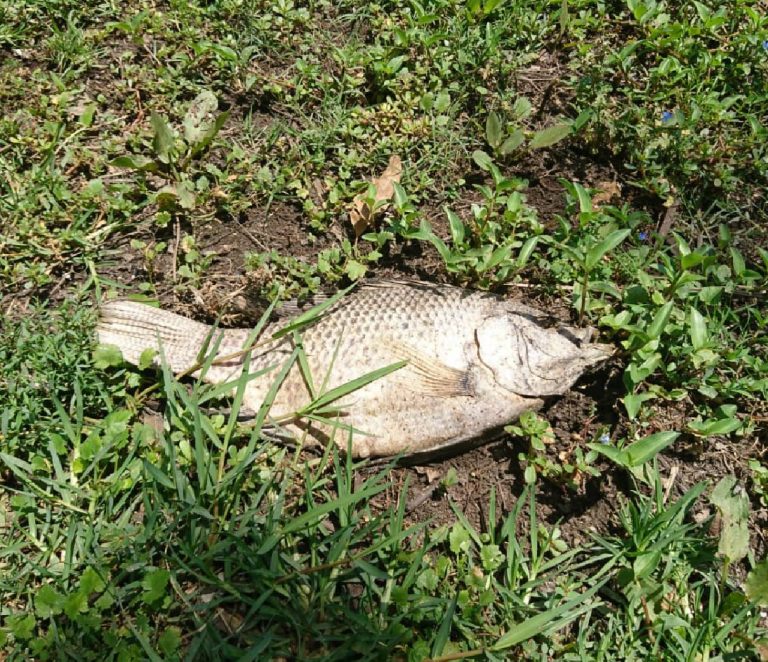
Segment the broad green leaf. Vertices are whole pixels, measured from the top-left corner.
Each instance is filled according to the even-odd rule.
[[[422,241],[428,241],[433,234],[431,226],[425,219],[421,219],[418,229],[411,228],[411,229],[402,231],[404,238],[411,239],[416,239]]]
[[[536,483],[536,479],[537,475],[535,467],[530,463],[526,468],[524,472],[524,480],[527,485],[532,485]]]
[[[151,604],[164,596],[170,579],[170,572],[164,569],[151,568],[147,571],[142,580],[141,584],[143,591],[142,599],[147,604]]]
[[[675,242],[678,252],[682,256],[687,256],[691,254],[691,250],[690,246],[686,240],[680,235],[676,233],[673,233]]]
[[[345,273],[352,281],[356,281],[363,277],[367,271],[367,267],[363,264],[356,260],[350,259],[345,266]]]
[[[495,249],[490,256],[485,266],[486,269],[491,269],[506,260],[508,260],[512,249],[510,245],[502,245]]]
[[[631,229],[624,229],[611,232],[607,237],[587,251],[586,260],[586,268],[590,272],[606,254],[613,250],[623,242],[630,233]]]
[[[691,306],[689,310],[689,333],[692,345],[696,351],[708,343],[708,337],[707,320],[695,307]]]
[[[158,646],[161,652],[165,655],[165,659],[177,659],[176,653],[180,647],[182,642],[181,631],[178,627],[170,626],[164,630],[163,634],[158,639]]]
[[[693,252],[688,254],[681,256],[680,260],[681,264],[681,268],[684,270],[689,270],[700,264],[705,260],[705,256],[697,252]]]
[[[591,197],[588,191],[578,182],[569,182],[563,179],[561,181],[571,196],[576,197],[579,203],[579,212],[582,214],[587,214],[593,211],[593,206]]]
[[[658,549],[656,550],[644,553],[637,556],[633,563],[633,573],[636,580],[643,579],[649,576],[657,567],[661,558],[662,549]]]
[[[524,133],[520,129],[516,129],[501,145],[498,150],[501,155],[505,156],[510,154],[522,145],[525,139]]]
[[[126,155],[118,157],[109,162],[111,166],[123,168],[130,168],[139,171],[156,171],[158,168],[157,163],[153,160],[142,156],[134,155]]]
[[[619,449],[613,446],[593,443],[588,445],[589,448],[607,457],[620,466],[632,470],[640,467],[673,442],[680,434],[675,432],[660,432],[645,438]]]
[[[179,205],[181,208],[189,210],[194,209],[196,202],[196,197],[194,188],[194,184],[190,180],[185,178],[176,184],[175,189]]]
[[[749,512],[749,501],[746,491],[739,485],[735,476],[727,475],[720,480],[713,491],[710,500],[718,509],[722,518],[722,523],[718,548],[718,553],[730,562],[736,562],[745,557],[749,552],[749,532],[748,528]]]
[[[481,150],[475,150],[472,155],[472,157],[475,162],[482,170],[489,171],[493,163],[491,157],[485,152]]]
[[[93,119],[96,109],[96,104],[88,104],[79,116],[78,121],[82,127],[89,127],[93,124]]]
[[[483,13],[487,16],[497,8],[506,2],[506,0],[486,0],[483,4]]]
[[[572,128],[574,132],[578,131],[591,120],[594,116],[594,110],[589,108],[582,111],[575,119],[572,124]]]
[[[679,433],[672,431],[666,431],[653,434],[631,444],[623,449],[626,453],[629,464],[629,466],[638,466],[646,463],[671,444],[679,437]]]
[[[623,450],[612,445],[597,443],[591,443],[587,446],[592,450],[605,456],[615,463],[623,467],[627,467],[627,459],[626,454]]]
[[[400,70],[404,62],[408,59],[406,55],[399,55],[393,57],[388,61],[386,67],[389,73],[395,73]]]
[[[494,150],[500,146],[503,138],[501,121],[496,112],[490,112],[487,118],[486,125],[486,139],[488,143]]]
[[[449,109],[451,104],[451,100],[450,93],[445,90],[441,90],[438,94],[434,102],[434,110],[439,113],[445,113]]]
[[[658,310],[647,330],[647,335],[653,339],[660,337],[670,317],[674,303],[673,301],[669,301]]]
[[[36,624],[36,620],[33,614],[26,614],[21,613],[17,614],[12,614],[6,617],[5,621],[5,625],[9,628],[15,639],[21,641],[25,641],[31,638]]]
[[[452,239],[454,246],[462,245],[465,234],[465,227],[459,216],[449,209],[447,207],[445,210],[449,223]]]
[[[750,571],[746,579],[744,586],[745,593],[751,602],[762,607],[768,607],[768,560],[763,560]]]
[[[48,618],[62,613],[65,601],[65,598],[50,585],[46,584],[39,588],[36,593],[34,601],[35,605],[35,613],[42,618]]]
[[[519,119],[523,119],[527,117],[531,113],[532,109],[532,105],[529,99],[523,96],[518,98],[515,102],[512,109],[513,114]]]
[[[102,578],[99,574],[93,567],[89,566],[85,570],[81,576],[79,585],[80,589],[85,595],[89,595],[94,592],[98,592],[104,590],[105,584]]]
[[[158,158],[162,163],[169,164],[171,161],[171,155],[174,149],[175,143],[175,137],[173,131],[165,119],[160,115],[153,111],[151,114],[151,124],[154,132],[153,141],[153,148]]]
[[[154,198],[159,207],[163,209],[175,209],[178,203],[178,192],[176,186],[172,185],[166,185],[159,189],[155,194]]]
[[[482,4],[481,0],[466,0],[466,7],[467,11],[471,14],[475,14],[479,12],[482,8]]]
[[[446,264],[449,265],[451,260],[452,255],[445,242],[432,231],[431,226],[425,219],[422,219],[420,226],[420,234],[417,238],[430,242],[436,249]]]
[[[392,180],[392,184],[393,188],[393,199],[396,209],[402,209],[408,201],[408,196],[405,190],[401,184],[397,181]]]
[[[521,249],[517,259],[517,266],[521,268],[526,265],[538,242],[539,238],[538,236],[533,236],[527,240]]]
[[[460,522],[456,522],[452,527],[449,534],[449,544],[451,552],[455,554],[464,553],[468,552],[471,546],[471,538],[468,531]]]
[[[572,131],[570,124],[560,123],[536,132],[529,143],[529,147],[533,149],[545,148],[554,145],[570,135]]]
[[[140,370],[144,370],[150,367],[154,362],[159,353],[157,349],[149,347],[142,351],[137,366]]]
[[[120,349],[116,345],[100,344],[93,350],[92,356],[94,365],[97,369],[103,370],[107,368],[121,365],[123,362],[123,357]]]
[[[727,418],[711,419],[703,421],[692,421],[688,426],[690,430],[700,436],[725,435],[729,434],[739,429],[742,425],[741,421],[735,417],[725,417]]]
[[[698,294],[699,301],[710,305],[716,303],[721,297],[725,289],[723,286],[703,286]]]
[[[746,264],[743,256],[736,248],[732,247],[730,249],[732,260],[733,272],[737,277],[741,277],[744,273],[746,269]]]
[[[89,609],[88,600],[88,596],[82,592],[76,591],[66,597],[63,604],[63,612],[71,619],[75,619],[79,614],[86,613]]]
[[[484,544],[480,551],[480,556],[483,567],[486,572],[493,572],[498,569],[505,558],[505,556],[501,551],[499,546],[495,544]]]
[[[585,262],[585,256],[581,250],[568,246],[565,244],[558,243],[557,245],[559,249],[569,256],[580,265],[584,266]]]
[[[229,116],[229,111],[225,111],[217,115],[213,123],[199,141],[192,146],[192,156],[196,155],[203,151],[212,141],[216,136],[227,120]]]
[[[629,418],[634,420],[642,407],[642,404],[647,401],[655,398],[655,395],[649,392],[642,392],[644,393],[628,394],[622,399]]]
[[[609,295],[619,300],[622,298],[622,292],[613,282],[597,280],[589,283],[590,290],[594,292],[601,292]]]

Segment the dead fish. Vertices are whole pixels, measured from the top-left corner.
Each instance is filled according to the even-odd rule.
[[[294,436],[320,443],[334,442],[357,457],[427,454],[483,437],[516,419],[524,411],[541,407],[546,397],[560,395],[569,389],[586,368],[605,360],[613,352],[610,346],[589,343],[589,331],[565,326],[547,328],[547,315],[523,304],[486,293],[450,286],[408,281],[379,281],[363,285],[328,308],[300,336],[314,386],[312,392],[299,365],[291,365],[269,411],[271,421],[282,421],[282,428]],[[119,347],[125,360],[136,365],[145,348],[160,349],[173,372],[187,371],[195,366],[202,346],[218,344],[217,357],[227,357],[212,365],[203,378],[215,384],[238,378],[242,368],[242,355],[231,358],[245,347],[250,329],[219,330],[220,337],[212,338],[212,327],[140,303],[116,300],[103,306],[97,331],[100,343]],[[250,372],[266,371],[246,385],[243,403],[248,410],[258,411],[275,379],[294,351],[295,335],[271,338],[292,321],[288,319],[270,323],[261,331],[259,345],[251,349]],[[295,418],[321,386],[327,391],[400,361],[404,366],[334,402],[334,420],[325,422]]]

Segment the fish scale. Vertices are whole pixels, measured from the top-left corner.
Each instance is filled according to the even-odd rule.
[[[429,453],[492,434],[527,410],[540,407],[546,397],[563,394],[588,367],[604,360],[613,352],[610,346],[587,343],[588,331],[571,327],[549,328],[546,313],[495,295],[415,281],[380,281],[361,286],[340,300],[300,333],[314,386],[331,390],[369,373],[404,360],[406,366],[368,384],[332,404],[338,409],[335,421],[318,422],[294,416],[313,400],[299,365],[293,365],[280,387],[270,411],[270,421],[281,421],[283,431],[312,443],[335,443],[358,457]],[[144,348],[160,349],[175,372],[191,369],[212,328],[172,313],[134,302],[116,301],[104,304],[98,329],[100,343],[117,345],[127,362],[137,363]],[[292,334],[273,340],[273,335],[294,320],[289,319],[266,325],[252,353],[251,371],[265,370],[265,374],[248,382],[243,399],[244,408],[256,413],[295,346]],[[246,329],[217,330],[221,335],[218,358],[242,351],[251,330]],[[215,384],[238,378],[242,368],[241,356],[210,367],[203,378]]]

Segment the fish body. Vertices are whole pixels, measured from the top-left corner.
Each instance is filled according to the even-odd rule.
[[[269,413],[271,421],[280,421],[288,433],[322,443],[334,442],[357,457],[431,453],[482,436],[516,419],[522,412],[540,407],[548,396],[560,395],[569,389],[585,369],[606,359],[613,352],[609,346],[589,343],[586,331],[569,327],[547,328],[545,313],[497,296],[450,286],[406,281],[381,281],[363,285],[331,306],[299,334],[314,388],[308,386],[306,374],[295,361],[281,383]],[[191,369],[206,342],[217,347],[217,357],[230,357],[245,348],[251,329],[220,330],[221,337],[212,342],[212,328],[172,313],[130,301],[115,301],[103,305],[98,330],[99,342],[118,346],[127,361],[136,364],[145,348],[159,349],[174,373]],[[258,411],[278,375],[292,356],[297,338],[293,333],[274,340],[273,335],[292,322],[288,319],[266,325],[251,353],[250,372],[263,371],[262,375],[247,382],[242,404],[252,412]],[[400,362],[403,366],[333,402],[335,423],[295,418],[321,390],[327,392],[371,372]],[[214,384],[236,379],[242,371],[242,355],[215,362],[202,377]]]

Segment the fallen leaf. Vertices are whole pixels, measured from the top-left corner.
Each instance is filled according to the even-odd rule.
[[[438,479],[441,478],[444,472],[440,469],[433,468],[428,466],[423,467],[416,467],[416,473],[420,475],[425,476],[428,484],[431,484]]]
[[[311,183],[312,185],[312,191],[314,194],[314,200],[318,205],[322,205],[324,198],[325,200],[326,187],[323,181],[319,178],[314,178]]]
[[[594,206],[598,207],[611,202],[619,198],[621,194],[621,187],[619,183],[614,181],[604,181],[598,183],[597,187],[598,191],[593,197],[592,201]]]
[[[360,237],[361,235],[371,223],[376,213],[384,207],[383,203],[391,199],[394,192],[394,184],[399,183],[402,172],[402,162],[398,155],[392,155],[386,168],[382,175],[371,182],[374,189],[374,194],[372,202],[367,194],[359,194],[353,201],[353,207],[350,213],[350,220],[353,225],[356,237]]]

